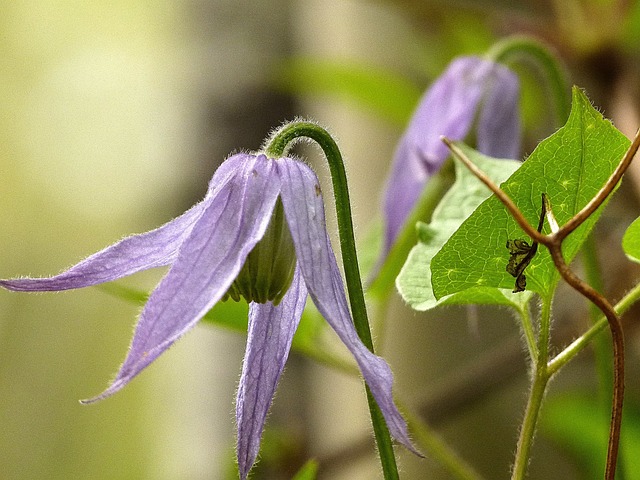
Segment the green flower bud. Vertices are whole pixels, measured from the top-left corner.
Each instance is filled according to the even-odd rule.
[[[242,296],[249,302],[265,303],[271,301],[275,306],[279,303],[291,284],[296,263],[295,250],[280,198],[278,198],[264,237],[260,240],[249,254],[239,274],[223,298],[225,300],[230,298],[238,302]]]

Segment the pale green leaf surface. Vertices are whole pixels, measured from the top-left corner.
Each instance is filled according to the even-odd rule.
[[[619,162],[631,142],[594,108],[581,90],[574,87],[571,114],[565,126],[541,143],[523,164],[501,187],[512,199],[532,226],[537,226],[541,209],[541,193],[547,193],[559,224],[563,225],[591,199],[604,184]],[[434,295],[439,298],[472,288],[488,286],[509,289],[514,288],[514,278],[505,271],[510,255],[505,245],[508,239],[522,238],[532,243],[497,198],[492,196],[480,205],[452,236],[432,260],[431,266]],[[541,247],[525,271],[528,290],[536,292],[546,299],[550,299],[559,277],[546,248]],[[569,262],[573,259],[602,211],[601,207],[563,242],[564,259]],[[473,162],[479,155],[467,147],[463,147]]]
[[[434,211],[430,224],[419,222],[417,226],[419,242],[412,249],[396,281],[396,285],[402,297],[412,308],[422,311],[430,309],[442,304],[471,303],[498,304],[512,305],[514,300],[518,302],[522,296],[515,296],[508,291],[492,288],[476,288],[471,291],[465,291],[436,300],[431,287],[431,272],[430,265],[433,257],[468,216],[491,194],[490,190],[475,177],[461,162],[455,160],[455,182],[443,197]],[[479,154],[475,159],[479,165],[495,182],[502,182],[522,164],[513,160],[493,159]]]
[[[622,240],[622,246],[625,253],[629,259],[640,264],[640,218],[637,218],[627,229]]]

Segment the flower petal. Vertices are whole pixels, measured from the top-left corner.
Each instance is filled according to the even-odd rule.
[[[452,62],[444,73],[437,79],[423,96],[396,151],[391,175],[386,188],[384,208],[386,225],[384,256],[388,253],[404,223],[416,202],[427,179],[438,170],[449,155],[448,149],[439,138],[444,135],[453,140],[462,140],[469,132],[476,116],[477,109],[486,91],[486,83],[497,65],[493,62],[476,57],[460,57]]]
[[[356,359],[364,378],[381,410],[386,422],[393,437],[408,448],[415,452],[408,435],[407,426],[394,403],[392,395],[393,374],[386,362],[369,351],[357,335],[349,310],[342,280],[326,229],[323,202],[317,177],[307,166],[294,160],[285,158],[277,160],[282,183],[281,190],[281,198],[294,243],[299,266],[311,297],[318,309]]]
[[[264,304],[250,303],[248,336],[242,374],[237,395],[236,414],[238,429],[237,455],[241,479],[246,478],[258,455],[261,437],[266,417],[280,377],[289,353],[293,337],[303,312],[307,296],[307,290],[297,267],[293,281],[289,289],[279,304],[275,307],[271,302]]]
[[[105,392],[87,402],[97,401],[111,395],[122,388],[134,377],[196,323],[226,292],[240,270],[248,254],[264,234],[279,193],[280,185],[274,163],[264,157],[242,155],[244,161],[227,183],[220,188],[212,195],[208,206],[192,229],[191,233],[181,246],[178,257],[166,276],[150,296],[136,327],[130,350],[114,381]]]
[[[487,81],[487,88],[477,125],[477,147],[479,151],[487,155],[497,158],[517,159],[520,155],[521,141],[521,131],[519,105],[519,81],[517,75],[502,65],[494,64],[493,73]]]
[[[238,159],[229,159],[216,172],[214,178],[218,180],[210,185],[207,197],[179,217],[152,231],[128,237],[92,255],[59,275],[47,278],[22,278],[6,280],[0,280],[0,286],[14,291],[54,291],[80,288],[112,281],[146,269],[167,265],[173,262],[184,239],[188,237],[194,225],[208,206],[212,196],[229,181],[234,166],[238,164]]]

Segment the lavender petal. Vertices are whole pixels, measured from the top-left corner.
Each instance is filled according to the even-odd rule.
[[[291,347],[292,340],[303,312],[307,296],[307,290],[297,267],[292,284],[280,303],[275,307],[271,302],[263,304],[250,303],[248,337],[241,378],[237,395],[236,412],[238,431],[237,453],[240,477],[244,480],[247,476],[258,455],[264,423]]]

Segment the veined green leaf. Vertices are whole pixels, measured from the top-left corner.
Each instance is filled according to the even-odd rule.
[[[574,86],[571,114],[565,126],[541,143],[524,163],[501,187],[512,199],[532,226],[537,226],[541,210],[541,195],[546,192],[559,225],[563,224],[576,214],[600,189],[618,164],[630,142],[592,106],[583,92]],[[505,270],[510,256],[506,246],[506,240],[520,238],[531,242],[498,199],[494,195],[480,205],[450,238],[431,262],[432,280],[434,295],[438,298],[480,286],[513,289],[515,279]],[[546,299],[550,299],[559,278],[547,249],[541,247],[526,270],[527,289],[536,292]],[[563,246],[564,259],[569,262],[573,259],[600,215],[601,207],[565,240]],[[463,147],[472,161],[476,161],[478,154],[467,147]]]
[[[470,303],[501,304],[512,305],[515,301],[518,305],[523,296],[513,295],[510,291],[489,287],[480,287],[465,291],[436,300],[431,285],[431,260],[467,217],[485,200],[491,195],[490,190],[473,175],[460,161],[455,160],[455,181],[435,209],[430,224],[419,222],[417,226],[419,242],[412,249],[396,281],[396,285],[402,297],[412,308],[422,311],[430,309],[442,304]],[[510,176],[522,164],[514,160],[493,159],[479,154],[474,159],[480,168],[496,182],[500,183]]]

